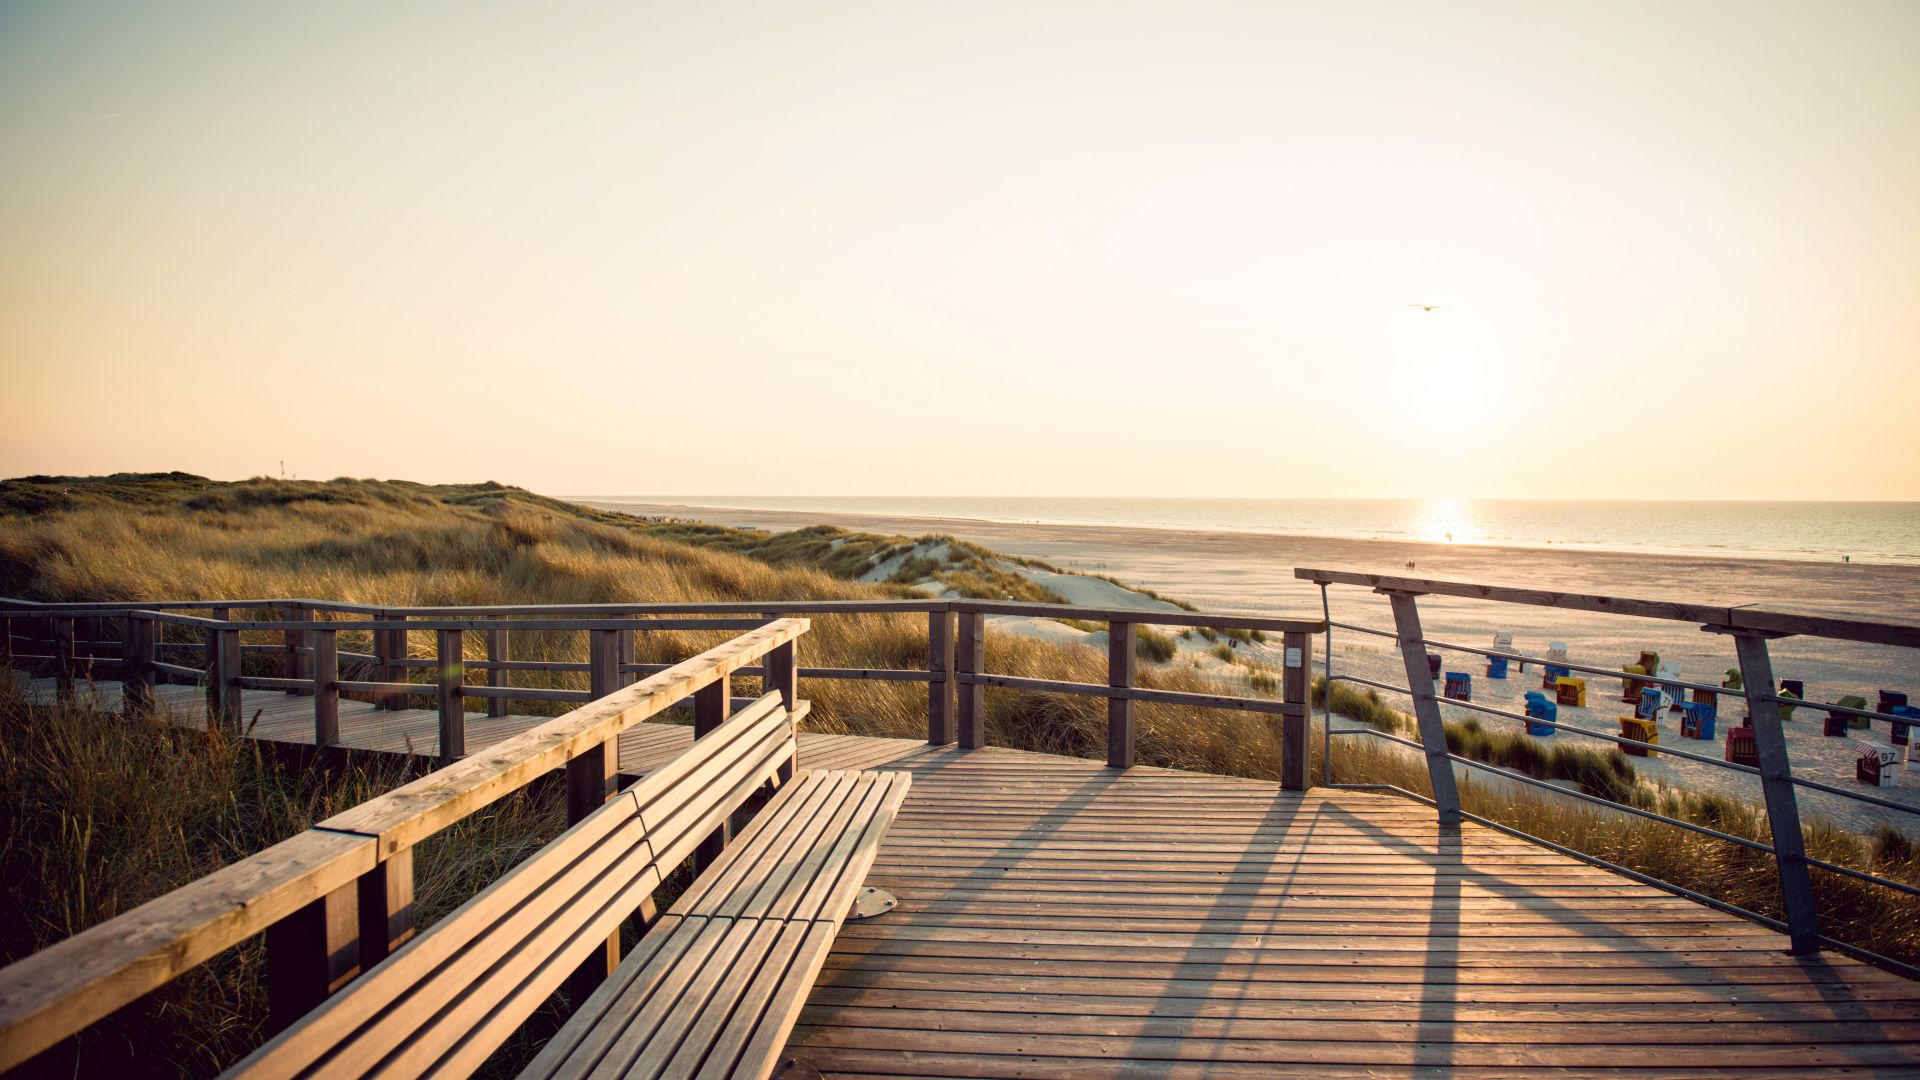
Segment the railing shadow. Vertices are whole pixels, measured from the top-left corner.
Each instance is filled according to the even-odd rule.
[[[1208,1044],[1235,1038],[1233,1020],[1272,1015],[1273,996],[1249,964],[1296,961],[1277,948],[1278,957],[1246,956],[1261,935],[1326,933],[1284,916],[1304,913],[1307,923],[1345,921],[1335,907],[1288,907],[1300,882],[1339,868],[1338,854],[1316,868],[1311,848],[1329,842],[1329,834],[1403,855],[1431,872],[1423,910],[1411,903],[1404,916],[1423,928],[1404,1003],[1414,1006],[1413,1057],[1399,1068],[1444,1070],[1458,1064],[1458,1024],[1486,1012],[1494,1000],[1477,990],[1484,961],[1499,946],[1474,940],[1468,921],[1476,896],[1512,898],[1511,910],[1573,930],[1550,936],[1516,923],[1516,960],[1524,963],[1527,951],[1554,952],[1552,936],[1579,942],[1594,954],[1647,955],[1649,976],[1681,998],[1689,986],[1739,987],[1729,1001],[1765,1003],[1770,1021],[1785,1024],[1848,1021],[1869,1026],[1851,1039],[1891,1038],[1833,964],[1821,957],[1792,958],[1765,950],[1752,957],[1689,950],[1683,941],[1617,933],[1622,921],[1647,924],[1631,914],[1582,906],[1582,898],[1475,861],[1473,827],[1440,830],[1429,840],[1400,833],[1362,812],[1276,790],[1258,817],[1208,831],[1202,818],[1181,822],[1179,836],[1216,844],[1231,835],[1242,849],[1203,864],[1208,878],[1247,886],[1215,888],[1211,903],[1183,912],[1149,914],[1172,922],[1168,932],[1191,936],[1178,957],[1157,980],[1172,996],[1193,998],[1196,980],[1210,984],[1204,1003],[1170,1009],[1128,1007],[1121,1026],[1138,1025],[1133,1037],[1111,1040],[1115,1060],[1165,1061],[1164,1039],[1190,1039],[1179,1060],[1191,1064],[1228,1060]],[[1092,809],[1132,785],[1151,785],[1154,769],[1124,772],[1094,771],[1034,809],[996,844],[973,849],[967,873],[942,879],[935,896],[960,889],[985,891],[1007,880],[1006,869],[1049,864],[1045,839],[1060,834],[1075,810]],[[917,773],[910,801],[965,797],[935,790],[938,775],[963,763],[970,752],[945,750],[885,765]],[[862,986],[883,986],[886,972],[939,966],[900,962],[912,949],[897,955],[864,952],[858,961]],[[1740,985],[1740,972],[1756,967],[1790,966],[1806,974],[1805,980]],[[1583,987],[1566,1002],[1597,1001],[1606,984],[1571,974],[1566,985]],[[923,909],[912,915],[915,926],[978,925],[978,918],[961,920]],[[1011,913],[997,920],[1010,931],[1044,928],[1043,916]],[[1360,1040],[1371,1037],[1334,1025],[1327,1038]],[[1284,846],[1301,854],[1277,866],[1275,852]],[[813,1006],[827,1024],[838,1006]],[[1153,904],[1156,892],[1137,890],[1142,904]],[[1044,892],[1044,878],[1021,887]],[[1775,993],[1773,985],[1814,990]],[[1121,948],[1106,960],[1130,960]]]

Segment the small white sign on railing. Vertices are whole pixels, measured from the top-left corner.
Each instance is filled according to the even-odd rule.
[[[1298,668],[1302,666],[1302,649],[1295,647],[1290,647],[1285,650],[1285,656],[1284,663],[1287,668]]]

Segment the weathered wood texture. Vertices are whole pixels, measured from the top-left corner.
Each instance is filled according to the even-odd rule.
[[[1473,824],[1443,831],[1427,807],[1393,797],[1347,792],[1292,793],[1266,783],[1137,766],[1122,773],[1096,763],[1006,750],[942,748],[891,764],[915,780],[866,881],[900,897],[895,912],[842,928],[786,1050],[830,1076],[1104,1077],[1437,1076],[1725,1075],[1920,1074],[1920,984],[1840,957],[1789,957],[1784,936]]]

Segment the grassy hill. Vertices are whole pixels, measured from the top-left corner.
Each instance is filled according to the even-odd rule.
[[[1022,563],[946,537],[888,537],[824,528],[781,534],[643,519],[584,507],[498,484],[427,485],[373,480],[218,482],[180,472],[87,478],[28,477],[0,482],[0,594],[45,601],[305,597],[391,605],[453,605],[919,598],[937,594],[1055,602],[1059,598],[1017,572]],[[1168,706],[1142,708],[1140,754],[1152,763],[1271,778],[1278,775],[1278,745],[1269,726],[1258,718]],[[998,744],[1088,756],[1104,752],[1104,705],[1095,698],[989,693],[989,735]],[[808,664],[857,667],[925,667],[926,621],[918,615],[820,616],[801,648]],[[907,736],[924,733],[925,690],[914,683],[809,682],[802,690],[815,704],[812,725],[820,730]],[[988,651],[996,672],[1104,684],[1104,654],[1064,643],[989,631]],[[1190,664],[1146,664],[1144,686],[1215,693],[1236,688]],[[639,634],[640,662],[671,662],[716,642],[712,635]],[[517,637],[517,658],[579,660],[586,654],[583,634]],[[583,677],[568,673],[553,685],[572,685]]]

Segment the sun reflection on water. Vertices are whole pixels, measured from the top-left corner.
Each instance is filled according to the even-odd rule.
[[[1452,543],[1461,544],[1482,542],[1486,536],[1477,523],[1469,502],[1461,499],[1444,498],[1426,500],[1420,511],[1414,530],[1415,537],[1420,540],[1438,543]]]

